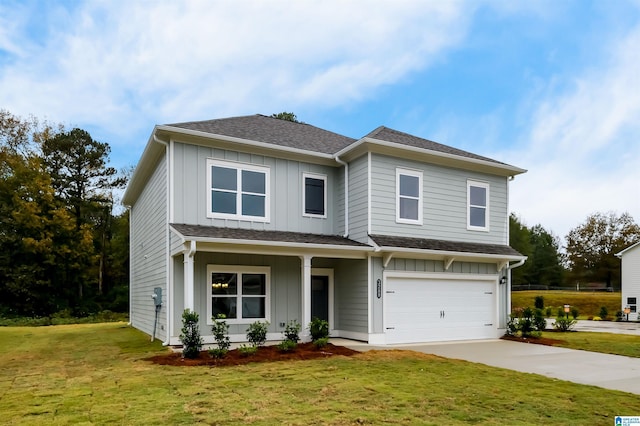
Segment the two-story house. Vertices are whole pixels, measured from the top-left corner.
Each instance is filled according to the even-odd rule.
[[[509,181],[526,170],[381,126],[358,140],[305,124],[258,115],[155,126],[122,200],[131,212],[131,267],[130,318],[132,325],[172,345],[180,345],[181,314],[186,307],[200,313],[200,328],[206,343],[214,342],[210,332],[211,317],[223,313],[228,319],[232,341],[245,341],[247,325],[257,320],[270,321],[268,339],[279,340],[286,323],[295,319],[305,327],[314,316],[329,321],[331,335],[381,344],[495,338],[503,334],[510,310],[510,269],[523,263],[526,259],[508,245],[508,211]]]

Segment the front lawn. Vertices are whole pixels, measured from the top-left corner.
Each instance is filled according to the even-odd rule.
[[[541,337],[548,338],[562,341],[559,343],[553,345],[555,346],[597,352],[627,356],[632,357],[640,357],[640,336],[634,335],[617,334],[601,332],[589,332],[582,331],[578,332],[567,332],[563,333],[553,332],[543,332]]]
[[[2,421],[11,424],[236,424],[378,424],[382,423],[421,424],[563,424],[608,425],[614,423],[614,416],[640,412],[640,398],[636,395],[586,386],[459,361],[405,351],[374,351],[350,357],[336,357],[319,360],[252,364],[236,367],[176,367],[156,365],[143,359],[164,351],[159,342],[149,343],[148,337],[121,323],[27,328],[23,327],[0,328],[0,410]]]

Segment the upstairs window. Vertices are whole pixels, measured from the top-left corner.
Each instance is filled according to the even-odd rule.
[[[467,184],[467,193],[468,217],[467,228],[470,230],[489,231],[489,206],[488,202],[489,198],[489,184],[484,182],[468,181]]]
[[[396,221],[399,223],[422,224],[422,195],[423,191],[422,178],[422,172],[413,170],[401,169],[396,169]]]
[[[241,164],[216,160],[208,160],[208,180],[209,184],[208,197],[208,217],[230,219],[248,220],[269,222],[269,168],[260,166]]]
[[[327,177],[324,175],[320,175],[304,173],[303,176],[303,215],[306,216],[326,218],[327,192]]]

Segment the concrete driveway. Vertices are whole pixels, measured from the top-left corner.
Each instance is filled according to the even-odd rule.
[[[335,339],[338,344],[362,351],[374,349],[394,349],[411,350],[454,359],[459,359],[527,373],[534,373],[553,378],[610,389],[640,394],[640,358],[635,358],[532,344],[501,340],[455,342],[449,343],[373,346],[363,343],[339,339]]]

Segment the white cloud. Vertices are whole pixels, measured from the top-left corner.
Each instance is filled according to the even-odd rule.
[[[512,186],[511,209],[519,214],[530,225],[540,223],[563,238],[571,229],[584,222],[590,213],[611,211],[631,213],[636,221],[640,222],[640,123],[640,58],[637,48],[640,44],[640,25],[609,46],[610,55],[597,59],[599,65],[574,77],[572,88],[559,95],[547,94],[533,115],[531,128],[524,148],[511,153],[509,161],[530,170],[527,174],[517,177]]]
[[[87,2],[72,10],[49,4],[42,45],[35,44],[25,53],[13,54],[22,40],[30,20],[21,13],[6,17],[16,25],[0,33],[0,40],[14,63],[0,71],[0,105],[18,114],[32,113],[55,120],[105,128],[127,135],[142,125],[148,130],[149,122],[165,122],[271,110],[277,105],[312,105],[328,107],[366,99],[374,88],[394,82],[411,72],[428,66],[441,52],[462,41],[473,9],[455,2],[355,2],[327,1],[312,3],[253,0],[241,2],[203,1],[175,2]]]

